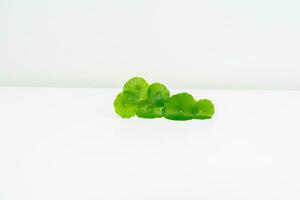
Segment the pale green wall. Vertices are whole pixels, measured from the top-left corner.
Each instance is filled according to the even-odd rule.
[[[204,1],[194,0],[150,0],[146,1],[140,0],[71,1],[61,0],[0,0],[0,85],[60,86],[85,87],[117,87],[131,76],[140,75],[152,81],[159,81],[167,83],[171,87],[212,88],[281,89],[300,89],[300,1],[292,0],[279,1],[263,0],[208,0]]]

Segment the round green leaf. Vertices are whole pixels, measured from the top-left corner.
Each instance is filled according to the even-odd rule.
[[[148,89],[148,97],[149,101],[155,105],[156,106],[162,107],[167,99],[170,97],[170,93],[168,89],[162,84],[158,83],[154,83],[150,85]]]
[[[149,85],[146,81],[146,80],[140,77],[134,77],[126,82],[123,87],[123,93],[126,97],[129,100],[133,102],[138,103],[138,102],[146,99],[147,97],[147,92]]]
[[[147,99],[148,100],[146,100],[139,102],[138,107],[137,116],[141,118],[158,118],[163,116],[162,111],[162,107],[158,107],[153,104]]]
[[[212,102],[213,101],[211,101],[207,99],[204,99],[200,100],[196,103],[197,107],[197,111],[194,115],[194,118],[197,119],[208,119],[212,117],[214,113],[214,106]]]
[[[195,110],[196,102],[192,95],[191,95],[187,93],[180,93],[170,97],[165,103],[163,111],[164,117],[168,119],[175,120],[189,120],[193,118]]]
[[[134,116],[136,114],[137,110],[137,104],[136,104],[131,101],[125,96],[124,97],[123,93],[119,93],[116,98],[115,97],[114,104],[115,112],[120,116],[124,118],[130,118]]]

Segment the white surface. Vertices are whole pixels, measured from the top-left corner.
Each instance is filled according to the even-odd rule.
[[[68,0],[26,0],[0,0],[0,85],[34,85],[119,87],[125,80],[134,75],[139,75],[147,77],[153,81],[164,81],[169,87],[206,88],[284,88],[300,89],[300,11],[300,0],[295,0],[276,1],[272,0],[253,0],[249,1],[229,0],[224,1],[218,0],[141,0],[104,0],[90,1],[78,0],[74,1]]]
[[[299,126],[300,112],[300,92],[240,91],[206,91],[194,90],[190,91],[196,98],[205,97],[210,98],[215,102],[216,114],[213,120],[176,122],[163,119],[147,120],[135,118],[126,121],[115,115],[112,105],[116,90],[90,89],[18,88],[0,88],[0,200],[63,200],[70,199],[75,200],[114,199],[142,200],[140,199],[189,200],[203,199],[210,200],[254,200],[287,200],[300,200],[300,144],[300,130]]]

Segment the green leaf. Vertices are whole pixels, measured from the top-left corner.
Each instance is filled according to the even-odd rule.
[[[131,101],[137,103],[140,101],[145,100],[147,97],[147,93],[149,85],[146,81],[146,80],[140,77],[136,77],[132,78],[125,83],[123,87],[123,93],[126,98]]]
[[[211,118],[214,114],[214,105],[210,100],[206,99],[199,100],[198,103],[193,97],[193,96],[187,93],[181,93],[174,95],[170,97],[170,93],[166,86],[162,84],[158,83],[154,83],[149,86],[145,79],[138,77],[134,77],[129,80],[124,84],[123,88],[123,92],[119,93],[115,99],[114,104],[115,112],[119,115],[124,118],[128,118],[132,117],[136,115],[141,118],[155,118],[164,117],[168,119],[175,120],[205,119]]]
[[[214,113],[214,106],[212,102],[213,101],[211,101],[207,99],[204,99],[200,100],[196,103],[197,107],[197,111],[194,115],[194,118],[197,119],[208,119],[212,117]]]
[[[170,97],[170,93],[168,89],[162,84],[158,83],[154,83],[150,85],[148,89],[148,98],[150,102],[156,106],[160,107],[164,106],[165,101]]]
[[[141,101],[138,105],[138,107],[137,116],[141,118],[158,118],[163,116],[162,111],[162,107],[158,107],[153,104],[147,99],[148,100]]]
[[[137,104],[134,103],[126,97],[123,93],[119,93],[116,98],[115,97],[114,104],[115,112],[120,116],[124,118],[130,118],[134,116],[136,114],[137,110]]]
[[[189,120],[193,118],[196,106],[196,102],[192,95],[191,95],[187,93],[180,93],[170,97],[165,103],[165,105],[163,111],[164,117],[168,119],[175,120]]]

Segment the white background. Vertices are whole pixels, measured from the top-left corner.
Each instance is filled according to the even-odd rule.
[[[151,80],[164,82],[170,87],[201,88],[239,88],[300,89],[300,11],[300,4],[298,0],[229,0],[225,1],[217,0],[187,0],[183,1],[175,0],[101,0],[87,1],[79,0],[75,1],[67,0],[0,0],[0,85],[79,86],[118,87],[131,76],[139,75]]]
[[[211,120],[199,121],[176,122],[163,119],[147,120],[135,118],[128,120],[121,119],[114,112],[112,103],[118,90],[104,89],[28,88],[0,87],[0,200],[68,200],[120,199],[124,200],[163,199],[179,200],[183,199],[266,200],[300,200],[300,130],[299,126],[300,112],[300,91],[189,90],[197,98],[208,98],[213,100],[216,110],[215,116]],[[46,86],[119,87],[131,76],[142,75],[150,82],[159,81],[171,88],[278,89],[300,89],[300,0],[205,0],[147,0],[88,0],[0,0],[0,86]],[[186,90],[170,90],[173,93]]]
[[[195,98],[208,97],[212,99],[216,108],[215,116],[210,120],[172,121],[161,118],[149,120],[136,118],[126,120],[118,117],[114,112],[112,103],[118,90],[105,89],[43,88],[0,88],[0,200],[148,200],[300,200],[300,130],[299,126],[300,112],[300,91],[231,91],[209,90],[188,90]],[[180,91],[170,90],[173,94]]]

